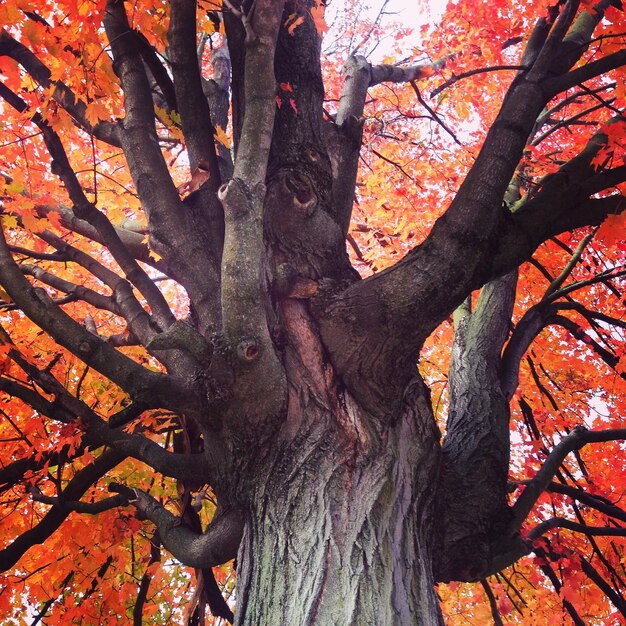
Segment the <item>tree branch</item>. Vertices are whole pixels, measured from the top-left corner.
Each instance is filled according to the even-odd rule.
[[[34,501],[55,506],[66,511],[92,515],[96,515],[114,508],[124,507],[130,505],[124,496],[120,495],[105,498],[96,502],[85,502],[77,500],[66,500],[61,497],[46,496],[36,486],[29,490]]]
[[[234,509],[223,511],[217,510],[214,519],[204,533],[199,534],[190,529],[181,519],[173,514],[147,493],[139,489],[131,489],[122,485],[112,483],[109,488],[124,495],[137,511],[155,524],[163,545],[175,558],[185,565],[201,569],[220,565],[235,557],[243,531],[243,517],[241,511]]]
[[[612,429],[596,431],[590,431],[579,425],[558,444],[552,450],[539,471],[526,487],[512,508],[513,517],[509,527],[511,535],[519,529],[540,496],[548,487],[551,481],[568,454],[573,451],[578,450],[588,444],[626,439],[626,429]]]
[[[251,190],[265,184],[267,164],[272,141],[275,109],[276,105],[275,98],[274,55],[283,12],[284,0],[256,0],[251,10],[250,27],[255,36],[246,38],[246,49],[244,73],[244,95],[246,106],[233,176],[243,180]]]
[[[170,20],[168,34],[168,55],[171,66],[178,107],[181,118],[183,132],[188,149],[190,169],[193,173],[200,163],[207,163],[210,176],[209,184],[214,192],[221,186],[221,180],[208,102],[203,91],[199,65],[196,53],[196,2],[188,0],[170,0]]]
[[[88,406],[64,388],[51,373],[37,369],[25,360],[13,350],[10,357],[23,369],[25,373],[47,393],[56,396],[54,405],[37,395],[24,393],[23,385],[16,389],[15,384],[6,387],[7,393],[12,393],[43,414],[66,423],[80,419],[87,429],[80,445],[92,449],[107,445],[145,463],[163,475],[183,480],[191,476],[207,480],[218,465],[224,462],[223,456],[214,451],[222,446],[219,442],[205,441],[205,454],[175,453],[169,452],[147,437],[137,433],[129,434],[121,430],[113,429]]]
[[[120,146],[117,124],[106,122],[100,122],[93,127],[86,119],[86,105],[82,102],[76,100],[75,96],[67,86],[60,81],[55,81],[52,95],[56,102],[68,112],[78,126],[98,139],[115,146]],[[0,54],[9,56],[18,62],[26,71],[42,88],[47,89],[54,85],[50,80],[51,72],[32,52],[2,29],[0,33]]]
[[[170,377],[146,369],[110,346],[88,331],[55,305],[43,290],[33,288],[16,265],[9,251],[4,237],[4,233],[0,233],[0,282],[12,299],[33,322],[50,334],[52,338],[92,367],[122,387],[136,399],[146,399],[147,406],[158,406],[169,407],[180,402],[189,407],[190,391],[184,384]]]
[[[54,505],[35,526],[23,533],[4,549],[0,550],[0,571],[6,571],[14,566],[24,553],[36,544],[41,544],[56,531],[69,514],[70,510]],[[98,480],[117,465],[125,458],[123,454],[110,450],[102,453],[94,462],[75,474],[61,494],[62,500],[73,501],[80,499],[89,488]]]
[[[76,300],[81,300],[99,309],[109,311],[115,314],[119,314],[118,308],[112,299],[82,285],[77,285],[65,280],[45,271],[38,266],[22,263],[19,267],[24,274],[32,276],[41,282],[53,288],[58,291],[75,296]]]
[[[581,568],[584,572],[609,599],[625,619],[626,615],[626,601],[621,597],[621,593],[615,591],[613,588],[600,574],[591,564],[588,560],[581,556],[580,558]]]
[[[128,277],[143,294],[151,308],[155,319],[164,329],[173,322],[174,318],[164,297],[154,283],[125,248],[107,217],[88,200],[71,165],[59,136],[37,112],[32,117],[33,122],[41,129],[45,144],[52,158],[52,171],[60,177],[74,205],[73,211],[77,217],[84,219],[97,229],[112,255]],[[0,95],[20,113],[28,110],[26,103],[0,83]]]
[[[168,72],[159,59],[156,51],[143,34],[135,30],[133,33],[139,52],[144,62],[154,78],[163,96],[166,106],[170,111],[174,111],[178,110],[176,96],[174,86]]]
[[[550,482],[546,491],[566,495],[573,499],[606,515],[612,517],[626,523],[626,510],[612,504],[607,500],[599,496],[593,495],[584,490],[560,483],[556,482]],[[529,481],[520,481],[516,484],[527,485]]]
[[[586,535],[591,537],[600,536],[613,536],[622,537],[626,536],[626,528],[620,527],[606,527],[590,526],[571,521],[565,518],[555,517],[540,523],[534,528],[527,535],[530,540],[535,540],[551,530],[557,528],[561,528]]]
[[[120,79],[124,96],[125,116],[120,134],[122,146],[130,171],[149,222],[151,247],[164,258],[166,265],[186,289],[195,309],[199,313],[202,330],[214,331],[220,319],[219,301],[215,297],[219,290],[220,279],[214,257],[220,250],[211,249],[202,233],[211,233],[212,207],[217,201],[214,195],[197,210],[189,211],[179,197],[158,144],[150,89],[141,58],[134,45],[123,3],[116,0],[109,0],[104,17],[104,23],[114,60],[114,68]]]

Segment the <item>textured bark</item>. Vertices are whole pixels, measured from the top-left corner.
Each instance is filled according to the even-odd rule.
[[[438,563],[438,577],[443,580],[454,579],[478,580],[483,577],[492,559],[492,543],[501,536],[510,518],[505,495],[509,460],[509,406],[500,384],[500,354],[507,335],[514,300],[516,277],[515,272],[487,285],[482,291],[476,310],[472,313],[466,308],[457,314],[455,340],[450,371],[450,409],[443,449],[441,499],[444,522],[442,557]]]
[[[417,376],[407,388],[394,423],[382,432],[371,418],[341,386],[324,357],[323,349],[303,303],[290,299],[282,304],[290,343],[284,354],[289,386],[289,407],[282,426],[265,455],[249,460],[250,506],[238,559],[238,603],[236,624],[296,624],[343,625],[441,624],[431,565],[433,557],[434,493],[432,487],[438,467],[439,434],[434,422],[427,390]]]

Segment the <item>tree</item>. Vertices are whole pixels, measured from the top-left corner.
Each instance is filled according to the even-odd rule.
[[[543,622],[562,611],[577,625],[626,616],[624,554],[623,399],[624,180],[624,23],[620,2],[451,3],[437,29],[421,31],[430,59],[419,63],[417,46],[403,62],[371,64],[362,53],[382,35],[379,17],[368,23],[353,6],[342,7],[333,32],[353,37],[332,41],[322,66],[321,43],[325,28],[323,0],[108,2],[7,3],[0,8],[3,202],[0,271],[2,306],[2,569],[1,611],[38,602],[33,622],[68,623],[76,619],[203,623],[206,612],[234,619],[220,592],[233,583],[219,567],[236,557],[236,624],[443,624],[440,600],[451,617],[459,585],[434,585],[449,581],[472,582],[494,621],[530,623],[524,604],[543,597]],[[193,567],[197,589],[191,598],[187,569]],[[333,61],[346,57],[341,81]]]

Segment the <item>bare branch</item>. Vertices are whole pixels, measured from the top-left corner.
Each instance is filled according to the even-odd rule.
[[[528,537],[531,541],[537,539],[546,533],[556,528],[561,528],[586,535],[591,537],[600,536],[613,536],[622,537],[626,536],[626,528],[613,526],[609,527],[587,526],[589,525],[577,523],[565,518],[555,517],[540,523],[528,533]]]
[[[543,297],[542,300],[551,299],[551,297],[563,284],[581,258],[583,252],[595,235],[595,231],[587,235],[581,240],[573,254],[559,276],[550,284]]]
[[[432,98],[436,96],[444,90],[459,81],[475,75],[499,71],[505,71],[516,70],[520,71],[528,69],[526,65],[497,65],[495,66],[491,66],[479,68],[456,74],[437,87],[431,92],[430,97]]]

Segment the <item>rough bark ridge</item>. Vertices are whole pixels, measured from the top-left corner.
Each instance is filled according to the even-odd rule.
[[[623,50],[574,70],[608,2],[574,21],[578,2],[560,2],[549,17],[539,20],[514,80],[475,163],[453,201],[425,241],[394,266],[363,281],[352,268],[344,245],[353,202],[367,89],[380,81],[417,81],[421,68],[373,68],[362,56],[349,59],[338,116],[333,120],[324,118],[319,36],[310,12],[318,0],[225,1],[223,11],[232,77],[234,157],[213,144],[213,121],[224,123],[228,94],[224,77],[230,65],[224,49],[214,82],[201,77],[196,57],[195,3],[170,0],[169,73],[132,32],[122,1],[109,0],[104,22],[125,103],[125,118],[116,124],[83,127],[99,139],[122,147],[149,224],[150,247],[162,257],[155,266],[184,287],[192,305],[190,318],[176,321],[160,292],[138,261],[151,262],[137,233],[114,227],[83,192],[58,137],[43,119],[34,117],[74,206],[59,211],[65,227],[105,244],[123,272],[119,276],[50,233],[40,235],[64,259],[81,263],[112,291],[110,298],[82,290],[81,295],[94,306],[108,307],[127,322],[130,335],[165,366],[163,375],[144,368],[73,319],[23,275],[28,273],[48,285],[70,289],[34,269],[20,268],[4,237],[0,242],[0,282],[16,306],[60,344],[129,393],[132,403],[106,422],[59,384],[49,371],[35,369],[14,350],[11,356],[53,401],[2,377],[1,390],[20,398],[44,414],[69,423],[79,416],[86,428],[83,449],[113,448],[98,458],[96,469],[67,486],[67,501],[77,502],[92,482],[130,455],[190,488],[210,484],[219,502],[214,521],[203,531],[189,507],[181,521],[148,494],[131,486],[113,486],[121,499],[155,524],[163,547],[210,579],[210,568],[238,555],[235,623],[241,626],[442,624],[434,582],[481,579],[531,551],[517,531],[567,452],[595,439],[580,432],[552,458],[545,471],[513,508],[506,502],[509,449],[509,402],[516,388],[520,358],[541,327],[556,317],[547,304],[509,336],[517,269],[546,238],[624,210],[622,196],[592,197],[624,178],[623,166],[597,173],[591,162],[607,139],[599,132],[582,154],[550,176],[530,196],[503,203],[535,123],[552,96],[590,77],[626,63]],[[424,340],[455,310],[456,335],[450,383],[450,414],[443,444],[433,416],[429,392],[415,368]],[[209,181],[181,201],[159,147],[152,99],[179,112],[192,172],[206,166]],[[130,435],[119,428],[152,408],[165,408],[179,415],[187,437],[169,452],[140,433]],[[0,564],[10,568],[27,549],[53,532],[72,509],[61,498],[33,533],[0,552]],[[0,52],[15,59],[41,86],[50,86],[50,73],[15,40],[3,31]],[[80,121],[81,106],[59,83],[56,97]],[[290,84],[292,103],[275,106],[278,83]],[[2,469],[0,477],[8,483],[33,465]],[[23,102],[3,86],[0,95],[21,112]],[[285,24],[295,12],[303,22],[290,32]],[[474,311],[467,299],[482,288]],[[210,605],[228,617],[228,607]]]

